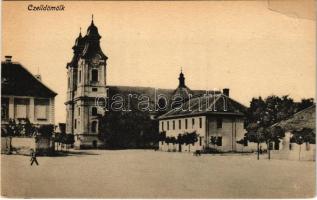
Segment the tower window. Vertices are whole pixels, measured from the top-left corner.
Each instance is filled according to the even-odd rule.
[[[94,92],[98,91],[98,88],[92,88],[93,93]]]
[[[181,120],[179,120],[179,129],[181,129]]]
[[[175,130],[175,121],[173,119],[173,130]]]
[[[93,121],[91,126],[91,130],[94,134],[97,130],[97,122],[95,121]]]
[[[161,128],[163,132],[164,130],[164,121],[161,122]]]
[[[195,118],[192,118],[192,128],[194,128],[195,122]]]
[[[185,129],[189,128],[188,127],[188,119],[185,119]]]
[[[92,107],[92,116],[97,116],[97,108],[96,107]]]
[[[202,128],[202,118],[199,118],[199,127]]]
[[[75,119],[74,122],[74,129],[78,128],[77,127],[77,119]]]
[[[94,82],[98,82],[98,70],[96,69],[92,69],[91,74],[92,72],[92,81]]]
[[[80,116],[80,107],[78,107],[78,116]]]
[[[169,130],[169,121],[167,121],[167,130]]]

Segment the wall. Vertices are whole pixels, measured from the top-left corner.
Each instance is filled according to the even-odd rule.
[[[314,144],[307,144],[305,143],[301,145],[299,145],[295,143],[290,143],[291,133],[287,132],[281,143],[280,148],[280,150],[275,150],[271,151],[271,159],[279,159],[296,160],[315,161],[316,155],[316,145]]]
[[[222,146],[212,145],[214,144],[209,144],[207,145],[211,148],[215,148],[222,152],[231,151],[237,151],[238,149],[242,149],[242,145],[236,143],[236,140],[237,141],[243,138],[246,131],[244,128],[244,122],[242,117],[218,116],[220,117],[215,116],[211,116],[207,118],[207,132],[208,138],[210,141],[211,136],[218,137],[222,137]],[[222,119],[222,127],[220,128],[217,127],[217,119]]]
[[[198,135],[198,142],[197,142],[193,145],[184,145],[186,144],[181,145],[181,151],[184,152],[192,152],[198,150],[202,150],[205,145],[206,141],[206,117],[204,116],[196,116],[194,117],[181,118],[173,119],[159,120],[159,132],[165,131],[167,137],[173,137],[178,138],[176,137],[180,134],[184,134],[186,132],[190,133],[196,131],[196,132],[199,136]],[[179,151],[179,145],[177,144],[168,144],[164,142],[160,142],[159,145],[159,149],[165,151]],[[187,129],[185,126],[185,122],[187,118]],[[173,129],[173,120],[175,123],[175,129]],[[179,128],[179,121],[181,121],[181,128]],[[195,120],[194,125],[192,122],[193,118]],[[201,117],[201,128],[200,126],[200,122],[199,120]],[[199,141],[200,139],[201,136],[201,146]],[[169,129],[167,125],[167,124],[169,121]],[[162,127],[162,123],[164,124]]]
[[[80,135],[75,135],[75,138],[74,149],[85,149],[98,148],[102,148],[103,146],[103,142],[100,140],[99,140],[97,136],[89,135],[84,135],[86,136]],[[94,142],[97,145],[95,146],[94,147]]]
[[[40,139],[36,142],[35,138],[17,137],[12,137],[11,142],[13,153],[17,154],[26,155],[30,155],[32,149],[36,150],[38,152],[50,153],[51,147],[51,141],[48,139],[42,138]],[[9,141],[9,137],[1,137],[1,152],[4,154],[6,146],[8,149]]]

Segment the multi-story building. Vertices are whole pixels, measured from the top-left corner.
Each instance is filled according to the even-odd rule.
[[[87,30],[87,34],[83,37],[80,33],[73,47],[73,51],[74,53],[71,62],[67,63],[67,75],[68,79],[67,100],[65,103],[67,112],[66,123],[66,133],[75,135],[75,148],[95,148],[103,144],[98,138],[98,115],[104,113],[102,106],[96,105],[96,98],[105,98],[107,94],[106,89],[106,65],[107,57],[100,48],[100,41],[101,37],[99,34],[98,29],[95,25],[93,19],[92,19],[91,23]]]
[[[12,56],[6,56],[6,60],[1,63],[1,90],[1,123],[3,127],[8,123],[9,119],[13,119],[17,121],[24,122],[27,118],[33,125],[54,124],[55,114],[54,115],[55,105],[54,100],[57,93],[56,93],[45,85],[41,80],[41,75],[33,75],[24,67],[20,63],[16,62],[12,62]]]
[[[243,139],[245,133],[244,124],[244,112],[246,108],[241,104],[235,101],[229,97],[229,89],[224,89],[222,93],[217,93],[205,95],[200,95],[189,100],[183,104],[182,108],[175,108],[159,117],[159,131],[166,134],[166,137],[172,137],[176,139],[181,135],[188,133],[196,133],[198,136],[197,142],[193,144],[179,144],[171,142],[167,143],[162,140],[159,144],[159,149],[167,151],[189,151],[202,150],[208,148],[213,148],[222,151],[234,151],[241,150],[242,146],[236,141]]]

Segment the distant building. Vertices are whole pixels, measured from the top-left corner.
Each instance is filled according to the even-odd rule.
[[[316,147],[315,143],[311,144],[310,143],[306,143],[299,145],[293,142],[292,141],[293,131],[300,131],[304,129],[310,129],[316,135],[316,104],[309,107],[296,113],[288,119],[280,121],[272,126],[278,126],[282,128],[285,132],[285,136],[278,145],[273,145],[273,150],[271,153],[271,158],[274,159],[302,160],[316,160]]]
[[[49,124],[54,124],[55,114],[55,106],[54,99],[57,94],[43,83],[39,75],[33,75],[24,67],[20,63],[16,62],[12,62],[12,56],[6,56],[6,60],[1,62],[1,123],[3,127],[8,123],[9,119],[19,120],[23,122],[24,120],[28,119],[32,123],[36,125]]]
[[[208,148],[213,148],[222,151],[235,151],[239,149],[237,141],[243,138],[245,133],[244,124],[244,113],[247,108],[229,97],[229,89],[224,89],[222,94],[206,95],[201,95],[187,101],[183,106],[184,109],[179,109],[175,108],[159,117],[159,130],[161,133],[165,131],[166,137],[173,137],[177,139],[179,135],[186,133],[192,133],[194,132],[198,134],[198,141],[193,145],[177,144],[167,143],[163,141],[159,143],[159,149],[167,151],[189,151],[202,150]],[[214,139],[215,143],[211,143],[212,139]]]

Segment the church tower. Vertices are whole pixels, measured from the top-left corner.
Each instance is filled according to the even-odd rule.
[[[83,37],[80,30],[79,36],[78,36],[73,47],[73,58],[67,65],[67,76],[68,80],[67,99],[65,103],[67,112],[66,121],[66,134],[74,134],[75,138],[75,142],[74,145],[76,149],[85,148],[96,148],[102,145],[102,141],[98,140],[98,116],[103,115],[104,111],[102,107],[98,106],[96,102],[98,98],[105,99],[107,94],[106,87],[106,66],[107,56],[101,51],[100,42],[101,36],[99,35],[98,28],[96,27],[92,18],[91,23],[87,30],[87,34]]]

